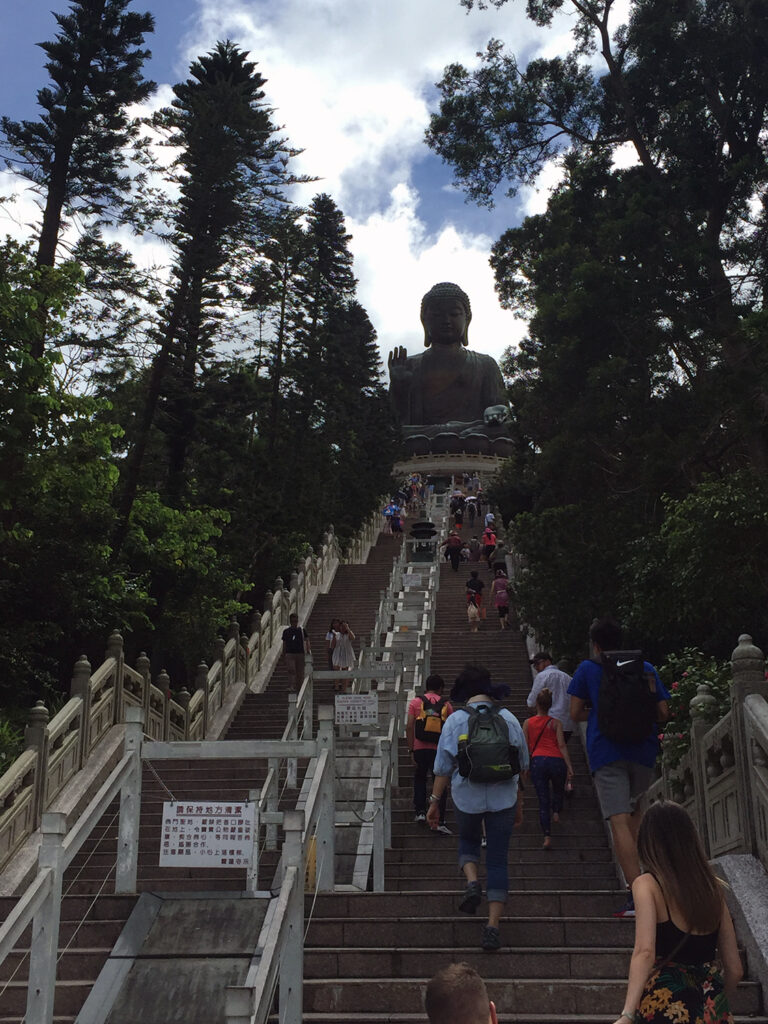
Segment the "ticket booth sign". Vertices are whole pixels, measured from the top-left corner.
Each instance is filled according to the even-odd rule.
[[[216,868],[247,868],[251,862],[254,839],[255,804],[247,802],[184,802],[164,802],[159,865]]]

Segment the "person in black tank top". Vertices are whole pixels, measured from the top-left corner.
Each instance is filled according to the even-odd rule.
[[[636,908],[635,938],[624,1008],[614,1024],[649,1022],[655,1024],[733,1024],[728,999],[743,975],[733,924],[724,899],[721,884],[715,876],[691,818],[681,806],[670,801],[658,801],[647,810],[638,834],[638,852],[644,871],[631,886]]]

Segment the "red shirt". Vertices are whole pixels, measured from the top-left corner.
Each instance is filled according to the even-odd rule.
[[[527,720],[527,738],[529,750],[532,756],[541,756],[563,758],[557,741],[556,720],[550,716],[537,715]]]

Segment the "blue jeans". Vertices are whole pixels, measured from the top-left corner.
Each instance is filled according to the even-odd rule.
[[[508,892],[508,848],[514,825],[516,805],[497,812],[487,812],[474,814],[462,812],[455,806],[454,811],[459,834],[459,865],[461,869],[467,863],[479,863],[481,851],[482,825],[484,821],[487,844],[486,853],[486,889],[488,901],[505,903]]]
[[[531,759],[530,768],[530,776],[538,798],[539,806],[539,820],[545,836],[550,834],[551,810],[558,813],[562,810],[567,770],[565,760],[561,758],[542,756],[536,756]]]

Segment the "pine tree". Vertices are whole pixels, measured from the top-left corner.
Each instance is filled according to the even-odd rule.
[[[196,419],[196,385],[199,363],[211,354],[223,307],[229,295],[228,280],[239,276],[246,252],[256,247],[265,212],[284,202],[282,188],[294,180],[285,169],[293,152],[278,135],[263,93],[264,78],[236,45],[226,40],[191,65],[189,80],[174,87],[173,105],[157,113],[155,125],[167,133],[168,144],[181,149],[174,165],[181,195],[174,211],[171,239],[175,249],[172,284],[158,341],[160,345],[149,372],[144,404],[125,465],[115,546],[119,550],[138,488],[143,460],[160,401],[164,401],[162,425],[168,448],[167,490],[173,502],[180,502],[184,495],[186,458]]]
[[[117,216],[123,207],[132,182],[127,171],[127,148],[138,136],[138,127],[126,108],[147,98],[155,85],[142,77],[142,66],[150,52],[142,47],[145,34],[153,31],[154,21],[149,13],[141,14],[128,10],[131,0],[72,0],[69,14],[54,14],[60,30],[54,40],[40,44],[48,59],[45,65],[53,84],[38,91],[38,103],[43,112],[38,120],[17,122],[3,116],[0,125],[9,153],[7,165],[31,181],[41,200],[43,215],[36,256],[38,266],[53,266],[65,216],[104,221]],[[40,337],[33,346],[33,356],[41,357],[45,338]]]

